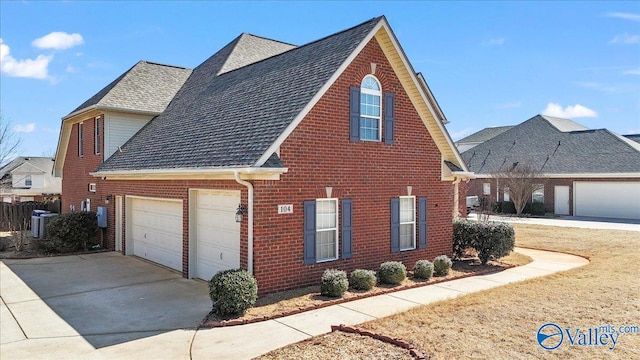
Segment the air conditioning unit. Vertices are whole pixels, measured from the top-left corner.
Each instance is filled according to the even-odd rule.
[[[94,193],[96,192],[96,184],[94,183],[90,183],[88,186],[88,191]]]

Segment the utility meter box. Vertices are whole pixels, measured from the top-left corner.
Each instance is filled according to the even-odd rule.
[[[105,207],[98,207],[97,210],[97,217],[98,227],[102,228],[106,228],[107,226],[107,208]]]

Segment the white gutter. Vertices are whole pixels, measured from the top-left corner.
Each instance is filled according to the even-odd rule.
[[[146,110],[132,109],[112,106],[108,106],[96,104],[97,105],[92,105],[69,114],[62,118],[63,122],[68,119],[87,112],[94,110],[98,110],[120,112],[124,112],[136,114],[157,116],[163,112],[161,111]]]
[[[288,172],[288,168],[260,168],[244,166],[239,167],[214,167],[192,168],[149,169],[137,170],[127,170],[105,171],[90,172],[89,174],[94,177],[129,176],[127,177],[153,175],[181,175],[214,174],[235,174],[239,172],[249,175],[274,174],[280,174]]]
[[[253,273],[253,215],[254,211],[253,206],[253,193],[254,189],[252,183],[244,180],[240,179],[239,171],[234,171],[234,176],[236,182],[247,187],[248,193],[248,225],[247,229],[248,237],[248,242],[247,246],[248,250],[247,259],[247,269],[249,273]]]

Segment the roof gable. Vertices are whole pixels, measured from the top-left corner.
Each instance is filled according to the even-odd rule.
[[[161,113],[192,72],[185,68],[159,64],[145,61],[140,61],[119,77],[71,112],[67,118],[92,106],[98,106],[115,109],[132,110],[140,112]]]
[[[501,126],[497,127],[488,127],[461,139],[456,142],[457,144],[476,143],[481,143],[490,139],[512,128],[514,126]]]
[[[640,173],[640,151],[626,142],[621,140],[619,136],[605,129],[570,131],[561,131],[546,117],[538,115],[522,123],[467,151],[462,154],[470,170],[478,174],[490,174],[504,170],[516,163],[527,163],[543,173],[548,174]]]
[[[295,48],[297,46],[257,36],[251,34],[243,33],[234,42],[233,49],[226,59],[224,64],[217,74],[220,75],[260,61]]]

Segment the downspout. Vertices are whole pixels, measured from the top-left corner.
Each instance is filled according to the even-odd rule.
[[[453,186],[454,184],[454,207],[452,215],[454,219],[455,218],[459,217],[460,212],[459,211],[459,184],[462,178],[458,177],[454,177]]]
[[[247,230],[248,240],[247,248],[248,252],[247,257],[247,270],[249,273],[253,273],[253,217],[254,211],[253,207],[254,189],[252,183],[244,180],[240,179],[240,175],[238,171],[234,171],[234,177],[236,182],[247,187],[248,193],[248,221]]]

